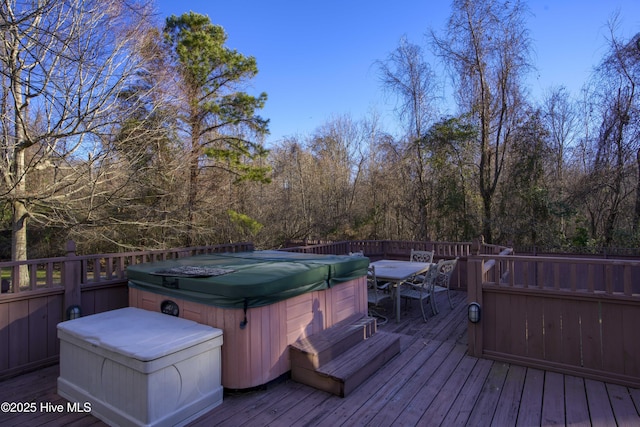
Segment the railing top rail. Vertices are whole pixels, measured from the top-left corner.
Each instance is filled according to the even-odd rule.
[[[4,268],[17,266],[24,265],[34,265],[39,264],[54,263],[63,262],[69,259],[66,257],[54,257],[52,258],[32,259],[28,260],[14,261],[0,261],[0,268]]]
[[[161,249],[145,250],[126,252],[95,254],[73,255],[73,260],[85,260],[103,258],[130,257],[134,256],[153,255],[167,253],[177,253],[208,250],[217,248],[234,247],[253,247],[253,243],[243,242],[242,243],[224,244],[218,245],[185,247],[181,248]],[[17,261],[0,261],[0,268],[7,267],[11,267],[19,265],[27,265],[51,263],[62,262],[70,260],[68,256],[60,256],[58,257],[42,258]]]
[[[481,259],[490,260],[494,259],[499,260],[503,259],[517,261],[525,261],[545,263],[564,263],[587,264],[608,264],[627,265],[640,266],[640,260],[625,259],[605,258],[593,257],[595,258],[563,256],[541,256],[521,255],[495,254],[497,255],[485,254],[481,254],[476,256]]]
[[[159,260],[179,258],[191,255],[219,252],[233,252],[253,250],[253,244],[245,242],[206,246],[197,246],[191,247],[103,254],[75,255],[75,243],[67,242],[67,256],[17,261],[6,261],[0,262],[0,268],[2,280],[2,288],[0,293],[3,298],[8,295],[19,293],[23,295],[43,289],[70,285],[87,286],[102,285],[126,279],[126,266],[130,263],[143,263]],[[77,276],[71,277],[71,271],[77,271]]]

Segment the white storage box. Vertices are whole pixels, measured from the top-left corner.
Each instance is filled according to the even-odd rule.
[[[71,320],[57,324],[60,341],[60,375],[58,379],[58,394],[71,402],[91,403],[91,413],[108,424],[122,426],[165,426],[184,425],[222,403],[223,391],[221,384],[220,350],[223,338],[221,330],[184,319],[146,310],[129,307]]]

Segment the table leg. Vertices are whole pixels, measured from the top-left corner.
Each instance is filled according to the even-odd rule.
[[[395,289],[396,297],[396,322],[399,323],[400,321],[401,298],[400,295],[400,282],[399,282],[395,284],[396,288],[396,291]]]
[[[434,315],[439,313],[437,306],[436,299],[435,301],[436,295],[437,294],[433,291],[436,289],[432,288],[431,294],[430,296],[430,300],[432,312]]]

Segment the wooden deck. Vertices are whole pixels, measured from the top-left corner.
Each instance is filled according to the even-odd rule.
[[[500,426],[520,425],[524,426],[553,425],[640,426],[640,390],[539,370],[474,358],[466,355],[466,293],[454,292],[454,310],[450,309],[443,294],[439,295],[440,313],[424,324],[416,301],[403,314],[401,324],[391,320],[379,329],[403,334],[402,352],[345,399],[287,380],[276,382],[261,390],[225,395],[223,404],[194,422],[189,426],[340,426],[364,425],[379,426],[495,425]],[[1,426],[101,426],[106,425],[88,414],[48,412],[41,410],[40,404],[66,405],[66,401],[56,394],[57,365],[0,383],[0,402],[36,402],[37,410],[33,413],[0,413]],[[379,311],[390,314],[390,303]]]

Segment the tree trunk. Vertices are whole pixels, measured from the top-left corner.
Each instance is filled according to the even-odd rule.
[[[484,193],[482,199],[483,197],[483,208],[484,212],[483,223],[483,231],[484,241],[489,244],[493,243],[492,236],[492,229],[491,225],[492,221],[491,198],[491,195]]]
[[[28,259],[27,248],[27,227],[26,227],[28,215],[27,210],[23,202],[19,200],[15,200],[12,204],[13,211],[12,222],[12,261],[22,261]],[[19,277],[15,277],[12,279],[18,281],[15,286],[26,287],[29,283],[29,271],[27,265],[21,265],[19,269]]]
[[[634,214],[633,229],[636,234],[640,229],[640,149],[638,149],[636,153],[637,173],[638,173],[636,185],[636,197]]]
[[[197,112],[192,109],[191,116],[193,117],[191,125],[191,151],[189,154],[189,169],[187,219],[187,246],[194,246],[197,239],[196,232],[197,228],[196,223],[197,220],[196,215],[198,200],[199,161],[201,150],[200,139],[201,126],[197,119]],[[195,95],[191,95],[192,99],[195,99]],[[191,102],[195,105],[195,100]]]
[[[23,261],[28,259],[27,248],[27,222],[28,214],[25,202],[26,194],[26,184],[25,149],[27,137],[26,125],[28,121],[27,110],[28,105],[24,98],[24,89],[21,83],[20,72],[18,67],[19,61],[17,56],[19,39],[18,35],[13,35],[13,43],[14,51],[9,62],[11,71],[11,82],[13,93],[14,108],[13,112],[14,126],[14,138],[12,150],[14,158],[11,167],[13,188],[10,192],[12,203],[12,261]],[[27,265],[21,265],[19,269],[18,277],[13,277],[15,289],[29,285],[29,273]]]
[[[189,171],[188,194],[188,207],[187,230],[187,246],[193,246],[196,240],[195,231],[196,216],[195,213],[197,208],[198,174],[198,160],[197,149],[195,146],[191,155]]]
[[[25,193],[26,187],[24,157],[24,151],[19,149],[15,149],[14,175],[16,180],[12,194],[12,261],[23,261],[28,259],[27,248],[27,226],[28,212],[23,198]],[[24,287],[29,285],[29,272],[27,264],[19,267],[19,271],[18,277],[13,277],[15,287],[16,286]],[[17,134],[24,135],[21,129]]]

